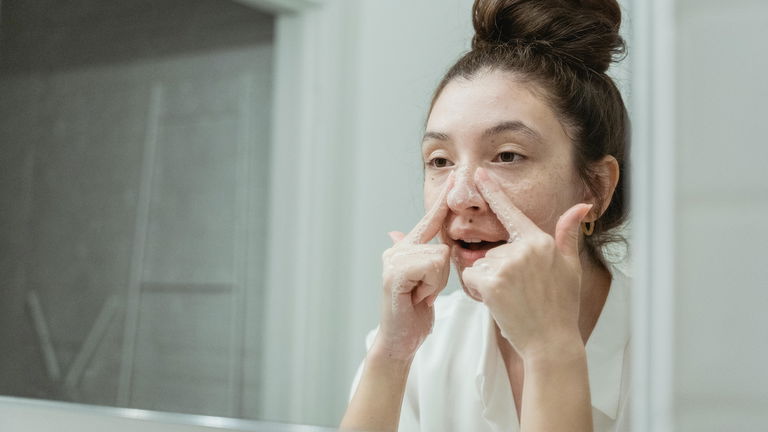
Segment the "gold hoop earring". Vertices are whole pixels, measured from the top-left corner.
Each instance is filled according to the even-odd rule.
[[[593,234],[595,226],[595,222],[583,222],[581,225],[582,232],[587,236],[591,236]]]

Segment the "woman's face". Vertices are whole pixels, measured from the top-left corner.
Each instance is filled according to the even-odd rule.
[[[530,90],[532,85],[521,81],[509,72],[487,71],[468,80],[461,78],[455,79],[446,86],[435,103],[429,117],[422,147],[422,154],[425,165],[424,195],[426,208],[431,208],[450,172],[456,172],[454,185],[448,196],[449,213],[440,235],[443,242],[451,247],[452,256],[459,273],[471,265],[489,249],[507,241],[509,236],[476,187],[473,173],[481,166],[499,183],[516,206],[544,231],[553,236],[558,217],[573,205],[584,200],[584,189],[572,163],[572,144],[557,116],[542,98]]]

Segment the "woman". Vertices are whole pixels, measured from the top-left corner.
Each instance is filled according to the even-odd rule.
[[[368,339],[368,351],[342,424],[342,429],[421,431],[623,431],[627,426],[627,278],[605,263],[601,249],[626,218],[624,172],[628,125],[624,103],[614,83],[605,73],[615,56],[623,52],[624,43],[618,32],[622,15],[616,0],[476,0],[473,9],[474,36],[472,49],[449,70],[434,94],[422,146],[425,169],[424,195],[427,214],[409,233],[390,232],[394,245],[383,254],[383,296],[380,327]],[[435,300],[447,283],[451,260],[458,271],[463,290]],[[428,243],[438,235],[442,243]]]

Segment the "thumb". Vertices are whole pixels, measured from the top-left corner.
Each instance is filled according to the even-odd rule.
[[[557,223],[555,231],[555,242],[558,249],[561,253],[567,257],[578,257],[579,252],[578,247],[578,243],[581,223],[593,206],[592,204],[579,203],[567,210],[560,218]]]
[[[390,238],[393,242],[393,244],[395,244],[402,240],[405,236],[405,234],[401,232],[397,231],[392,231],[388,233],[388,234]]]

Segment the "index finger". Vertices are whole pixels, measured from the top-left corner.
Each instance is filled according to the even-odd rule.
[[[487,172],[482,168],[477,168],[475,175],[475,181],[484,199],[510,235],[509,242],[513,241],[517,237],[523,236],[541,231],[537,225],[533,222],[518,208],[514,204],[502,189],[498,182],[489,176]]]
[[[423,244],[428,242],[434,238],[440,230],[442,223],[445,219],[448,212],[447,195],[454,183],[454,173],[451,172],[437,200],[430,209],[410,232],[406,236],[402,241],[409,244]]]

